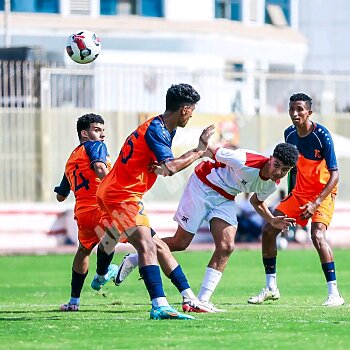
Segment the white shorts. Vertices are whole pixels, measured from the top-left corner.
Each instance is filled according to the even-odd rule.
[[[205,219],[208,223],[213,218],[219,218],[231,225],[237,228],[237,208],[236,203],[232,200],[227,199],[201,181],[194,172],[190,178],[185,188],[181,198],[176,212],[173,219],[185,230],[191,233],[195,234]]]

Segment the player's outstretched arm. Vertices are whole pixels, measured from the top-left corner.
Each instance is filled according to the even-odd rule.
[[[291,226],[295,225],[296,220],[292,218],[288,218],[287,216],[275,216],[273,215],[264,201],[263,202],[259,201],[256,194],[254,193],[251,198],[250,201],[252,205],[259,215],[264,218],[265,221],[269,223],[276,228],[281,229],[279,230],[283,231],[287,229]]]
[[[204,129],[199,139],[198,146],[194,149],[187,151],[186,153],[179,157],[167,162],[167,163],[161,165],[163,169],[164,175],[165,176],[169,175],[170,176],[186,168],[199,158],[202,157],[208,146],[208,143],[215,131],[215,126],[212,124]]]

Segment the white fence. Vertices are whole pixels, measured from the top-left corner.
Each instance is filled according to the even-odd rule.
[[[176,67],[166,67],[126,65],[118,65],[102,66],[94,65],[71,67],[57,67],[42,63],[15,61],[0,61],[0,106],[7,108],[84,108],[115,112],[140,112],[156,110],[163,107],[166,90],[173,83],[186,82],[195,86],[202,96],[198,109],[201,113],[211,113],[226,114],[232,112],[240,112],[246,115],[261,114],[273,114],[285,112],[289,96],[293,93],[300,91],[306,92],[313,97],[315,110],[323,114],[350,112],[350,75],[325,75],[298,73],[269,73],[261,71],[237,73],[228,67],[224,69],[188,69]]]
[[[34,108],[39,106],[40,102],[39,100],[40,92],[39,88],[40,84],[40,64],[32,62],[12,61],[0,61],[0,106],[10,108]]]
[[[350,135],[350,117],[347,113],[350,109],[350,76],[327,76],[299,74],[269,74],[261,72],[235,73],[229,70],[188,70],[170,67],[132,66],[116,66],[102,67],[91,65],[79,67],[75,69],[27,62],[0,62],[0,139],[1,155],[0,202],[35,201],[54,201],[52,190],[61,177],[65,162],[70,152],[78,142],[75,128],[76,118],[85,113],[94,112],[102,115],[106,119],[107,142],[112,158],[116,158],[122,142],[140,121],[141,116],[162,113],[165,107],[165,93],[172,83],[186,82],[195,86],[202,98],[188,127],[194,145],[198,126],[192,127],[197,115],[215,121],[218,116],[231,115],[239,130],[239,146],[264,152],[282,139],[283,128],[289,124],[287,109],[289,96],[293,93],[302,91],[311,95],[314,100],[315,120],[324,124],[332,131],[344,136]],[[177,175],[177,192],[163,181],[159,181],[151,195],[153,200],[178,200],[189,172]],[[350,171],[350,160],[346,158],[340,160],[341,170],[340,199],[350,200],[350,185],[344,175]],[[179,130],[177,139],[189,134]]]

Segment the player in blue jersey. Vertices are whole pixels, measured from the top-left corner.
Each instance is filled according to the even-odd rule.
[[[326,232],[332,218],[339,177],[337,161],[334,150],[334,146],[330,132],[323,126],[310,120],[312,113],[312,100],[308,95],[301,93],[290,96],[289,109],[289,114],[293,124],[285,130],[284,135],[285,141],[297,146],[300,156],[295,171],[291,173],[289,184],[289,194],[276,208],[275,215],[284,215],[296,219],[296,223],[304,227],[311,218],[311,238],[314,246],[317,250],[328,287],[328,297],[322,305],[327,306],[338,306],[344,304],[344,299],[340,296],[337,285],[333,252],[326,239]],[[276,259],[277,255],[276,238],[281,231],[266,223],[262,231],[262,246],[263,260],[266,276],[266,285],[258,295],[251,298],[247,301],[252,304],[260,304],[267,300],[274,300],[280,297],[276,279]]]
[[[57,201],[63,202],[72,190],[76,201],[74,211],[74,217],[77,222],[79,245],[73,261],[71,285],[71,297],[68,303],[61,305],[61,311],[78,311],[79,307],[81,291],[86,277],[88,273],[89,261],[89,257],[93,248],[99,243],[100,238],[94,229],[100,224],[102,213],[97,204],[96,197],[96,190],[101,181],[107,174],[111,168],[111,164],[106,146],[104,142],[105,133],[104,122],[103,118],[99,115],[91,113],[81,116],[77,122],[77,132],[80,143],[72,152],[66,163],[64,174],[61,182],[59,186],[55,187]],[[117,269],[117,265],[110,265],[107,275],[104,280],[105,283],[116,275]]]

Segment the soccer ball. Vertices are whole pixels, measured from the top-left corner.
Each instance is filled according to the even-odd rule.
[[[66,49],[68,56],[75,62],[81,64],[86,64],[91,62],[95,60],[98,56],[101,50],[101,44],[99,39],[94,32],[83,30],[73,34],[71,34],[67,40]]]

